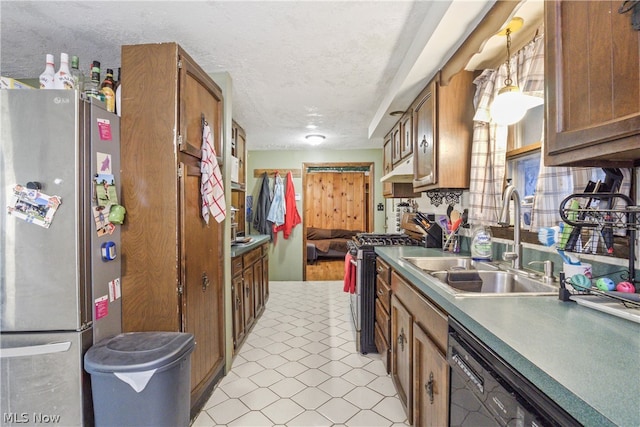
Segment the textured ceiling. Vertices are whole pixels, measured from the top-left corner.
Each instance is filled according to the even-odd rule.
[[[103,70],[120,66],[120,45],[177,41],[207,73],[229,72],[233,83],[233,118],[246,129],[248,149],[305,149],[304,136],[309,133],[321,133],[327,137],[321,149],[380,148],[384,134],[396,120],[388,115],[391,110],[405,109],[421,89],[472,30],[495,0],[383,1],[112,1],[0,1],[1,75],[19,78],[36,77],[43,71],[45,53],[54,53],[57,68],[60,51],[78,55],[84,70],[93,59],[101,61]]]

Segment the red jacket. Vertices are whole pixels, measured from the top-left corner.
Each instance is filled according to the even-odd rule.
[[[287,174],[287,180],[285,192],[285,214],[284,223],[278,227],[274,226],[274,235],[282,229],[284,238],[288,239],[293,228],[302,222],[296,206],[295,197],[295,191],[292,178],[292,174],[289,170]]]

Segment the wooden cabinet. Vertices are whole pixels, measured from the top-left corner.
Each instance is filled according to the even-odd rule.
[[[473,128],[473,97],[475,88],[473,84],[473,72],[461,71],[452,78],[447,86],[440,85],[438,75],[429,83],[413,103],[413,127],[414,191],[424,191],[442,188],[454,188],[461,189],[469,187],[472,136]]]
[[[375,311],[375,323],[374,342],[388,373],[390,373],[390,367],[391,363],[390,354],[390,334],[391,327],[390,316],[391,293],[390,280],[390,266],[379,257],[376,260],[376,288]]]
[[[246,204],[245,199],[246,191],[246,175],[245,171],[246,159],[246,135],[244,129],[236,122],[232,119],[232,154],[233,158],[237,159],[237,165],[232,165],[232,169],[237,168],[237,178],[233,177],[231,186],[232,192],[231,203],[232,207],[236,209],[234,220],[237,225],[236,231],[241,234],[246,232]]]
[[[401,131],[401,144],[400,155],[401,159],[405,159],[413,153],[413,136],[412,115],[412,111],[410,110],[401,117],[399,124]]]
[[[446,356],[439,349],[423,328],[414,322],[413,327],[413,391],[413,426],[443,426],[447,425],[449,382],[449,367]]]
[[[631,27],[631,13],[621,14],[617,12],[622,2],[616,1],[583,2],[569,1],[546,1],[545,5],[545,89],[547,116],[546,126],[545,165],[550,166],[566,165],[585,166],[603,166],[615,164],[622,166],[638,165],[640,160],[640,32]]]
[[[420,194],[413,191],[413,186],[411,182],[401,182],[383,181],[383,197],[388,198],[413,198],[420,197]],[[389,174],[394,169],[393,160],[393,132],[390,132],[385,138],[383,152],[383,176]],[[403,159],[397,164],[399,165],[407,159]],[[399,146],[404,147],[404,144]],[[407,140],[405,137],[403,141]],[[397,126],[393,128],[396,129]]]
[[[412,385],[413,373],[412,353],[413,337],[413,316],[405,307],[396,296],[392,294],[391,301],[391,341],[392,345],[391,358],[391,375],[399,397],[409,420],[412,420],[412,397],[413,389]]]
[[[392,162],[393,166],[397,165],[402,159],[402,132],[400,122],[397,122],[394,126],[391,131],[392,155]]]
[[[244,254],[232,258],[232,268],[233,272],[232,283],[233,324],[233,334],[234,350],[238,350],[250,328],[254,325],[255,321],[263,312],[268,296],[268,257],[267,252],[268,244],[264,244]]]
[[[122,284],[123,331],[175,331],[193,333],[197,344],[191,356],[191,402],[192,414],[202,406],[216,382],[223,374],[225,355],[224,337],[223,226],[211,218],[207,225],[201,216],[200,169],[203,118],[210,124],[217,153],[222,153],[221,122],[223,104],[222,91],[179,45],[172,43],[122,46],[122,101],[121,134],[122,203],[128,211],[122,230],[122,246],[119,250],[123,261]]]
[[[408,419],[416,426],[440,426],[448,424],[449,367],[446,358],[448,325],[447,316],[442,310],[425,297],[397,273],[391,271],[391,345],[392,377],[400,398],[405,406]]]

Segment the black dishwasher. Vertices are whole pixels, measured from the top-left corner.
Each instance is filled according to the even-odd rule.
[[[581,425],[557,404],[545,395],[525,378],[511,367],[489,348],[481,342],[453,318],[449,318],[449,330],[447,360],[450,366],[450,405],[449,422],[451,427],[460,426],[478,427],[491,426],[577,426]]]

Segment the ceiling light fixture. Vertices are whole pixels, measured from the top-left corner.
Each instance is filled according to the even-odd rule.
[[[506,62],[507,72],[507,76],[504,82],[504,86],[499,91],[490,108],[491,116],[493,121],[500,125],[510,125],[522,120],[528,109],[540,104],[542,100],[535,97],[524,95],[518,86],[514,84],[511,78],[511,66],[510,62],[511,58],[511,34],[519,30],[523,25],[523,19],[515,16],[504,29],[497,33],[499,36],[506,36],[507,57]]]
[[[391,111],[389,114],[389,115],[394,116],[401,116],[406,112],[397,110],[395,111]]]
[[[324,141],[326,137],[324,135],[316,134],[310,134],[305,137],[306,140],[312,145],[318,145]]]

